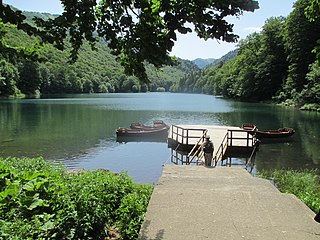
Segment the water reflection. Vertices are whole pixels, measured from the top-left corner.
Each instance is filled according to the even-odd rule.
[[[0,153],[2,157],[13,156],[20,157],[25,156],[29,157],[42,156],[49,161],[62,161],[70,168],[104,168],[117,171],[129,171],[137,181],[156,182],[161,172],[161,165],[170,159],[170,152],[165,142],[129,142],[125,144],[116,142],[115,130],[119,127],[128,126],[133,122],[140,122],[150,126],[154,120],[162,120],[169,124],[188,124],[240,126],[244,123],[253,123],[260,129],[276,129],[280,127],[293,127],[296,131],[290,141],[274,143],[262,143],[256,157],[255,166],[257,170],[279,168],[319,168],[320,162],[319,142],[320,130],[320,114],[313,112],[303,112],[289,108],[263,104],[237,102],[205,95],[193,94],[148,93],[144,94],[93,94],[69,95],[58,98],[10,100],[0,100]],[[231,161],[244,161],[240,157]]]
[[[246,169],[249,173],[256,174],[257,170],[255,166],[255,162],[256,154],[258,152],[252,152],[254,153],[248,155],[245,157],[236,157],[236,155],[232,155],[226,156],[220,161],[216,162],[212,161],[212,166],[210,167],[240,167]],[[171,149],[171,155],[170,159],[172,164],[179,165],[191,165],[204,166],[204,161],[203,157],[194,156],[190,156],[189,152],[182,151],[174,149]]]
[[[219,119],[223,124],[230,125],[238,125],[242,123],[254,123],[260,129],[276,129],[282,127],[291,127],[295,129],[295,134],[291,137],[284,141],[277,141],[265,142],[261,144],[259,153],[257,154],[256,165],[257,169],[272,169],[291,168],[295,169],[308,168],[318,168],[320,161],[320,153],[317,142],[319,141],[320,131],[320,127],[319,122],[320,118],[320,114],[315,112],[303,112],[296,109],[281,107],[273,105],[250,103],[235,102],[231,105],[235,110],[231,113],[223,113],[219,114]]]

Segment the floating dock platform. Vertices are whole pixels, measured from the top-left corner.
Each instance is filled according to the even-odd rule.
[[[188,152],[192,155],[192,152],[197,151],[194,149],[200,148],[203,142],[206,135],[210,135],[210,140],[212,141],[214,146],[213,159],[215,163],[224,159],[228,156],[245,156],[250,157],[255,151],[259,143],[257,139],[251,134],[247,131],[239,127],[227,126],[203,125],[172,125],[169,132],[168,139],[168,146],[173,149]]]

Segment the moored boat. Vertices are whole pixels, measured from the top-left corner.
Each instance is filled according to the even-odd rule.
[[[296,131],[292,128],[280,128],[276,130],[271,130],[261,131],[259,130],[255,131],[255,135],[258,139],[269,138],[284,138],[292,136],[295,132]]]
[[[122,128],[118,128],[116,131],[117,137],[141,137],[160,136],[167,136],[169,128],[168,126],[165,127],[153,129],[136,129]]]
[[[158,121],[153,121],[153,126],[148,126],[138,122],[139,123],[132,123],[130,126],[131,129],[138,129],[151,130],[159,128],[167,127],[169,125],[167,125],[161,120],[156,120]]]
[[[248,131],[253,131],[257,130],[257,128],[254,124],[244,123],[246,124],[242,124],[241,128]]]
[[[170,127],[170,126],[166,125],[163,121],[155,121],[152,126],[148,126],[138,123],[132,123],[130,127],[131,128],[118,128],[116,131],[117,141],[121,142],[134,141],[166,141],[168,136],[168,131]]]
[[[251,134],[257,136],[255,137],[259,139],[272,138],[286,138],[292,136],[295,132],[296,131],[292,128],[291,128],[284,127],[286,128],[280,128],[276,130],[260,130],[253,124],[244,124],[243,123],[242,128],[247,131]]]

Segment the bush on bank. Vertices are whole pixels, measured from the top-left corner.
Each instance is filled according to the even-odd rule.
[[[136,239],[153,189],[152,185],[135,184],[126,173],[117,174],[101,170],[80,172],[75,174],[66,173],[65,168],[47,162],[40,158],[29,159],[25,158],[21,159],[14,158],[0,159],[0,239],[110,239]]]
[[[320,208],[320,178],[318,170],[305,170],[301,171],[291,170],[275,170],[273,171],[264,171],[260,172],[260,176],[265,178],[272,179],[279,190],[282,192],[294,194],[296,196],[301,200],[312,210],[317,213]]]

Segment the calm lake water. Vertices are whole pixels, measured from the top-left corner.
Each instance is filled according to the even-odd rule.
[[[283,142],[261,144],[255,163],[256,170],[280,168],[320,168],[320,150],[319,146],[320,126],[320,114],[313,112],[304,112],[294,109],[265,104],[237,102],[213,96],[196,94],[154,93],[142,93],[140,94],[96,94],[70,95],[58,98],[40,99],[0,100],[0,156],[31,157],[42,156],[49,161],[61,161],[70,169],[108,169],[115,172],[126,171],[135,181],[145,183],[154,183],[158,181],[164,163],[170,163],[170,150],[165,142],[138,142],[120,143],[116,142],[115,129],[119,127],[127,127],[133,122],[140,122],[151,125],[154,120],[163,120],[168,124],[200,124],[240,126],[244,123],[255,123],[259,129],[276,129],[280,127],[292,127],[296,129],[296,133],[289,141]]]

